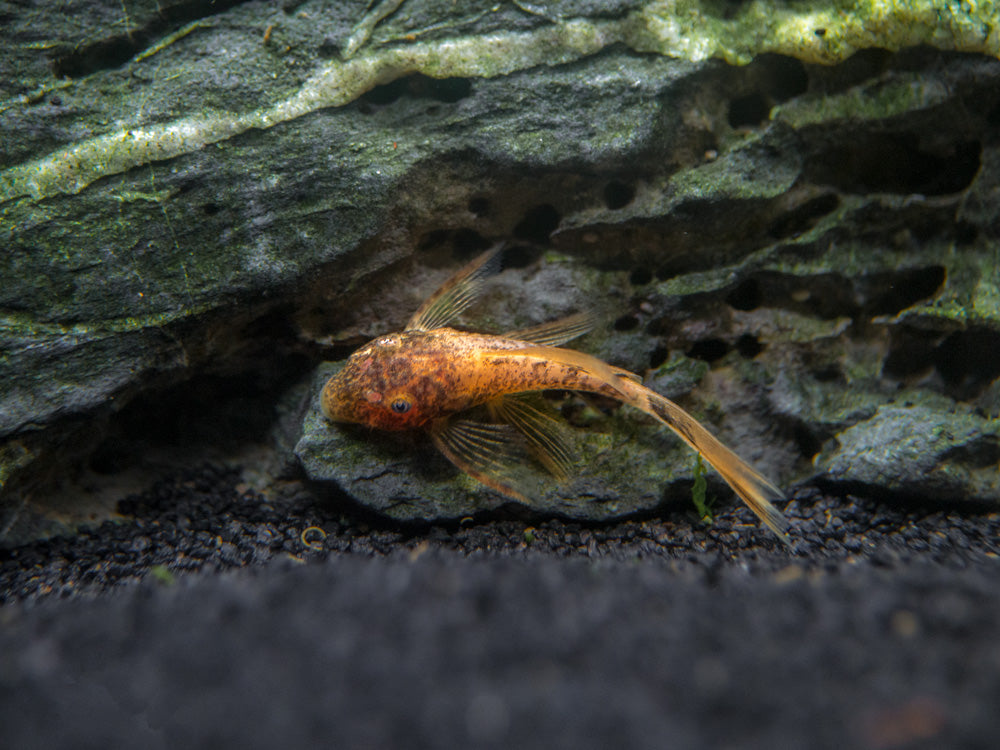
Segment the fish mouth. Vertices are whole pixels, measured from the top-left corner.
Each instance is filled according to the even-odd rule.
[[[326,398],[321,398],[321,410],[327,420],[336,422],[344,420],[339,418],[334,407],[330,404]]]
[[[339,423],[354,423],[358,421],[350,413],[337,403],[333,403],[329,400],[324,398],[321,402],[321,410],[328,421]]]
[[[324,387],[320,399],[321,410],[326,418],[330,421],[343,423],[356,421],[344,407],[346,402],[340,397],[338,385],[335,379],[331,379]]]

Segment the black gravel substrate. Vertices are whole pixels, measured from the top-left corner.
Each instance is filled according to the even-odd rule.
[[[122,521],[0,553],[0,747],[570,747],[885,748],[994,747],[1000,724],[1000,515],[900,509],[802,488],[785,510],[796,528],[790,549],[776,542],[740,507],[727,510],[708,528],[681,514],[595,526],[563,522],[485,521],[405,530],[318,504],[295,483],[272,502],[244,487],[233,470],[208,466],[121,502]]]

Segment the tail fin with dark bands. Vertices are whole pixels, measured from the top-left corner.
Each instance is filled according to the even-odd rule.
[[[690,415],[673,402],[641,385],[630,382],[628,389],[633,396],[632,404],[663,422],[711,464],[747,505],[783,542],[787,543],[788,521],[772,503],[784,499],[783,493],[773,484],[722,443]]]

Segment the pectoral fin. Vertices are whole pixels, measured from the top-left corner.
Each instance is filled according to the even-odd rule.
[[[524,436],[538,461],[553,475],[560,480],[568,478],[572,473],[574,462],[574,455],[563,436],[561,420],[557,417],[547,413],[522,397],[510,396],[491,401],[489,406],[496,418],[513,426]]]
[[[480,292],[485,279],[499,271],[502,247],[498,245],[480,255],[457,272],[430,296],[410,319],[406,326],[406,330],[431,330],[445,326],[473,302]]]
[[[510,425],[480,423],[471,420],[449,419],[435,423],[429,432],[436,448],[458,468],[484,485],[498,492],[528,504],[527,494],[530,490],[521,470],[530,459],[529,451],[518,431]]]

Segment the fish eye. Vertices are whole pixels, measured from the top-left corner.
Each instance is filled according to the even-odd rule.
[[[407,398],[403,397],[398,397],[393,400],[390,406],[393,412],[401,414],[408,412],[412,405],[411,401]]]

